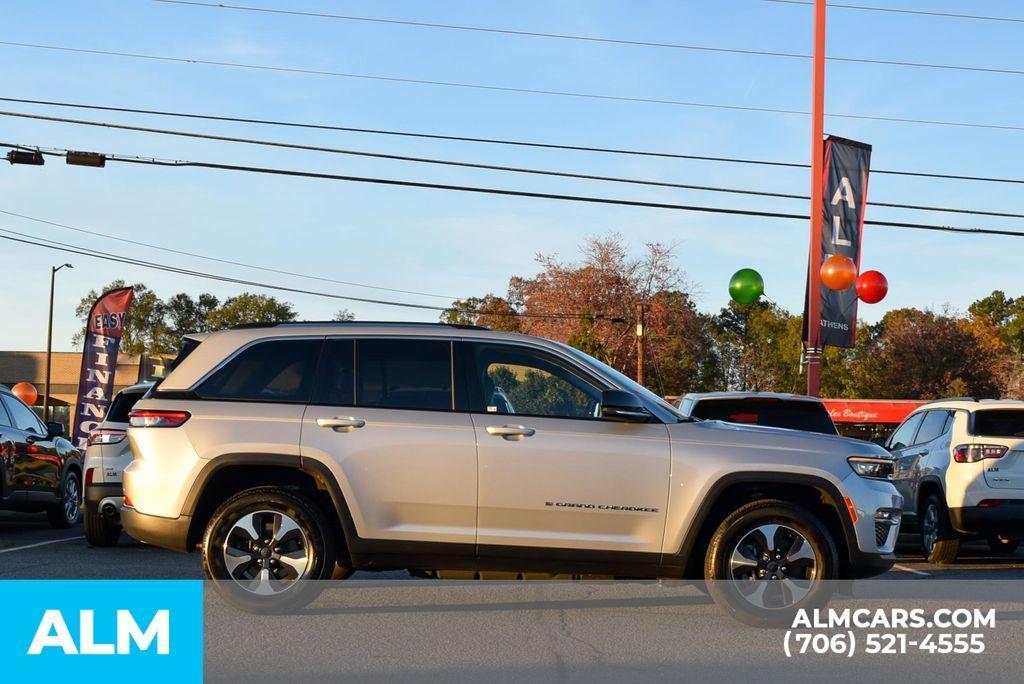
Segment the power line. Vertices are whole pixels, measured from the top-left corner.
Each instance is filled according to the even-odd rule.
[[[161,116],[190,119],[307,129],[401,137],[522,147],[674,159],[757,165],[786,168],[808,169],[811,165],[803,163],[678,153],[649,150],[642,150],[478,137],[437,134],[381,129],[373,129],[324,124],[159,110],[22,98],[0,97],[0,101],[36,105]],[[872,174],[881,174],[928,178],[1014,184],[1024,184],[1024,179],[1006,178],[972,175],[920,172],[900,170],[872,169]]]
[[[335,77],[384,82],[498,92],[582,99],[709,109],[723,111],[738,111],[800,116],[809,116],[811,112],[785,108],[763,107],[657,98],[627,96],[525,87],[501,86],[487,84],[364,74],[359,73],[200,59],[127,52],[8,41],[0,41],[0,45],[24,48],[178,63],[193,64],[285,73]],[[995,130],[1024,131],[1024,126],[970,122],[837,113],[826,113],[828,117],[867,121]]]
[[[807,195],[651,180],[607,176],[552,170],[488,164],[364,151],[226,136],[128,125],[109,122],[95,121],[38,115],[0,110],[0,115],[28,119],[174,136],[310,151],[420,163],[536,175],[691,190],[797,200],[810,200]],[[901,209],[1024,219],[1024,214],[1016,213],[871,201],[868,205]],[[379,288],[341,281],[322,279],[331,282],[390,290],[392,288]],[[391,290],[411,294],[424,294],[403,290]]]
[[[445,307],[394,301],[363,298],[265,283],[199,271],[133,258],[39,237],[6,228],[0,228],[0,238],[11,241],[68,253],[167,272],[234,284],[363,303],[442,312],[452,311],[452,307]],[[497,315],[511,317],[573,319],[588,317],[593,314],[560,313],[503,312],[499,314],[478,310],[472,310],[465,312],[474,315]]]
[[[184,0],[153,0],[164,4],[261,13],[265,14],[358,22],[471,32],[627,46],[732,54],[766,57],[807,60],[812,58],[810,54],[781,51],[758,50],[642,40],[635,40],[576,34],[553,33],[471,25],[442,23],[292,10],[277,8]],[[1024,70],[995,67],[987,67],[879,59],[833,56],[825,58],[829,61],[918,68],[1024,75]]]
[[[146,157],[104,154],[107,161],[170,167],[190,167],[293,177],[311,178],[390,186],[454,191],[493,195],[623,206],[769,218],[808,220],[808,215],[697,205],[688,205],[604,197],[535,192],[486,187],[435,183],[384,178],[347,175],[222,163],[181,160],[164,160]],[[1024,232],[986,228],[963,227],[901,222],[866,220],[865,225],[976,234],[985,234],[1024,237]],[[0,147],[37,150],[46,155],[65,156],[69,150],[0,142]]]
[[[932,10],[920,10],[901,8],[894,8],[847,4],[829,3],[830,8],[853,10],[928,16],[950,18],[1017,23],[1024,23],[1024,18],[994,16],[947,12]],[[810,0],[763,0],[779,4],[808,5],[814,5]],[[159,2],[168,2],[174,0],[155,0]],[[191,4],[202,4],[200,3],[187,3]]]
[[[202,259],[213,262],[242,267],[272,273],[350,286],[406,294],[451,300],[460,299],[457,297],[372,285],[361,283],[334,279],[251,264],[173,248],[161,245],[139,241],[125,237],[47,220],[7,210],[0,209],[0,214],[11,216],[34,222],[90,235],[175,254]]]

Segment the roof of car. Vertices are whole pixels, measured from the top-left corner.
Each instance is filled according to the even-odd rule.
[[[730,399],[734,400],[741,399],[772,399],[798,401],[807,401],[820,403],[821,399],[809,396],[790,393],[762,392],[723,391],[719,392],[693,393],[686,394],[682,399],[692,399],[698,401],[709,400]]]
[[[956,409],[972,412],[980,410],[1004,408],[1015,409],[1024,409],[1024,401],[1008,399],[987,399],[959,398],[951,398],[927,402],[914,411],[919,412],[931,409]]]

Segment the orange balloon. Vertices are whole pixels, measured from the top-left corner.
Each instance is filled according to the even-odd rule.
[[[854,285],[857,277],[857,269],[853,260],[848,257],[836,254],[829,257],[822,265],[820,272],[822,282],[829,288],[835,290],[845,290]]]
[[[26,404],[30,406],[34,405],[39,396],[36,387],[29,382],[19,382],[12,387],[11,390],[14,394]]]

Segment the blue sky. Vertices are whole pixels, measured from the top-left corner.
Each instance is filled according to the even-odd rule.
[[[537,252],[574,258],[584,237],[619,231],[636,251],[647,241],[678,243],[677,262],[698,289],[698,305],[711,312],[726,304],[728,277],[741,266],[763,273],[770,297],[792,311],[802,307],[808,229],[803,222],[591,205],[114,163],[103,170],[69,167],[52,158],[44,168],[0,166],[0,209],[218,257],[345,280],[461,297],[505,290],[509,276],[535,274]],[[415,78],[805,110],[810,106],[808,61],[562,41],[166,5],[143,0],[6,0],[0,34],[4,40]],[[805,117],[480,91],[0,47],[5,95],[438,133],[797,161],[809,159],[809,120]],[[323,12],[765,50],[810,51],[810,8],[747,0],[651,2],[377,2],[253,0],[251,4]],[[428,181],[805,213],[805,203],[454,169],[3,118],[4,142]],[[692,183],[807,193],[806,171],[431,141],[52,109],[2,103],[4,109],[366,150]],[[881,270],[890,280],[890,296],[880,305],[860,307],[869,322],[900,306],[963,308],[994,289],[1024,295],[1020,238],[982,237],[868,227],[864,237],[863,267]],[[832,112],[1021,125],[1024,77],[831,62],[826,107]],[[76,303],[85,292],[117,278],[144,282],[163,297],[181,291],[231,296],[238,287],[3,243],[0,349],[43,349],[49,267],[69,260],[76,270],[60,272],[56,300],[55,349],[70,349]],[[1019,68],[1024,54],[1021,25],[832,9],[828,51],[834,55]],[[1024,133],[830,118],[825,131],[874,144],[873,167],[1019,177]],[[868,191],[871,200],[1024,212],[1017,186],[875,176]],[[434,304],[444,301],[285,277],[173,255],[0,216],[1,227],[132,256],[272,283]],[[325,319],[343,305],[363,319],[434,320],[434,314],[282,293],[306,319]],[[1020,221],[870,208],[867,218],[1021,229]],[[877,1],[879,5],[957,11],[964,4],[947,0]],[[971,2],[971,12],[1019,16],[1017,2]]]

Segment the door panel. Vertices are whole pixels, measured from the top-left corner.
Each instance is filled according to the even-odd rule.
[[[475,543],[476,528],[477,453],[472,422],[466,413],[310,405],[303,419],[301,452],[303,459],[315,459],[328,467],[340,483],[360,538],[375,539]],[[317,421],[327,423],[337,418],[351,418],[366,423],[361,427],[321,427]]]
[[[479,451],[479,492],[478,543],[488,545],[660,553],[664,529],[670,470],[670,446],[667,427],[659,423],[624,423],[599,419],[601,391],[610,388],[560,353],[527,345],[472,342],[460,347],[460,360],[466,374],[466,383]]]
[[[479,446],[480,470],[478,540],[480,544],[646,552],[660,552],[666,516],[670,454],[667,426],[660,424],[631,424],[597,420],[473,414]],[[530,437],[510,437],[488,434],[487,427],[521,426],[535,431]]]
[[[340,482],[359,536],[366,539],[401,540],[473,544],[476,540],[477,456],[474,426],[467,412],[454,411],[452,344],[447,340],[330,338],[325,345],[312,404],[305,411],[302,428],[301,451],[303,459],[315,459],[326,465]]]
[[[4,403],[14,426],[3,428],[13,448],[13,454],[9,459],[14,462],[11,470],[12,480],[12,490],[19,490],[52,493],[57,491],[62,474],[62,462],[54,441],[46,438],[46,428],[29,408],[13,397],[2,394],[0,398]]]

